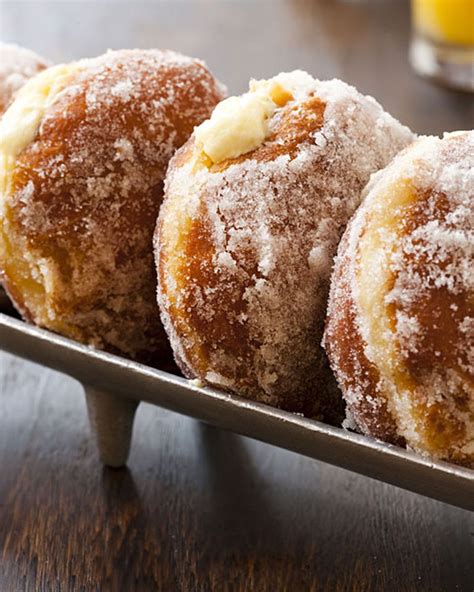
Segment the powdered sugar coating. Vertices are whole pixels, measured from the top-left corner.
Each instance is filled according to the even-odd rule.
[[[246,396],[313,416],[335,416],[339,397],[320,346],[332,258],[347,221],[359,203],[361,190],[373,172],[386,165],[393,156],[413,139],[412,133],[383,111],[375,101],[340,81],[318,81],[302,72],[295,77],[294,99],[274,113],[269,124],[273,134],[257,150],[210,168],[196,166],[194,140],[190,140],[171,161],[166,181],[166,197],[160,215],[156,241],[159,282],[158,298],[164,323],[178,361],[187,374]]]
[[[92,345],[141,360],[155,362],[168,347],[160,322],[155,299],[156,279],[153,262],[152,237],[163,192],[163,180],[169,159],[175,150],[187,140],[195,126],[206,118],[223,95],[223,90],[201,61],[170,51],[150,50],[110,51],[101,57],[75,63],[67,80],[47,107],[34,140],[18,157],[12,177],[10,195],[4,196],[2,226],[4,259],[1,263],[6,286],[22,314],[36,323]]]
[[[368,186],[364,202],[349,225],[340,247],[331,289],[325,345],[351,414],[362,432],[393,441],[402,442],[424,454],[474,467],[474,275],[474,132],[456,132],[441,139],[433,137],[423,138],[398,156],[389,167],[375,175]],[[363,303],[368,285],[377,296],[369,313]],[[369,260],[365,246],[371,234],[377,238]]]
[[[0,115],[4,112],[17,91],[24,85],[26,81],[45,68],[49,66],[48,61],[42,58],[30,50],[21,47],[13,44],[0,43]]]

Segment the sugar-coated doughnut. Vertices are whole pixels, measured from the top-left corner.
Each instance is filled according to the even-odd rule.
[[[94,346],[144,361],[154,360],[168,347],[156,305],[156,275],[153,262],[152,237],[163,192],[163,181],[169,158],[189,137],[195,126],[207,118],[223,95],[223,90],[202,62],[170,51],[148,50],[111,51],[103,56],[47,69],[25,84],[0,121],[0,266],[4,284],[17,308],[25,318],[41,326]]]
[[[431,457],[474,466],[474,132],[460,132],[445,135],[443,139],[432,137],[422,138],[402,153],[384,170],[375,175],[368,186],[363,203],[350,223],[339,248],[331,289],[324,343],[332,366],[347,402],[349,421],[364,433],[390,442],[402,444]]]
[[[340,81],[317,81],[305,72],[295,71],[264,81],[252,81],[249,93],[220,102],[210,119],[197,128],[191,139],[175,154],[167,172],[165,197],[154,240],[159,280],[158,297],[164,323],[177,360],[186,375],[253,399],[314,417],[334,418],[342,400],[320,346],[332,260],[345,225],[360,201],[360,193],[372,173],[387,164],[394,155],[414,138],[411,132],[382,110],[378,102]]]
[[[48,62],[30,50],[18,46],[14,44],[9,44],[0,42],[0,115],[5,111],[15,94],[29,79],[42,70],[49,66]]]

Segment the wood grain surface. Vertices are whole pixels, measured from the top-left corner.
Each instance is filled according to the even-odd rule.
[[[472,514],[279,449],[201,425],[189,419],[144,404],[139,409],[128,471],[102,470],[89,434],[81,385],[68,378],[5,354],[0,354],[0,592],[43,591],[302,591],[472,591],[474,587],[474,518]],[[371,2],[202,0],[192,2],[171,0],[166,2],[0,2],[0,38],[30,47],[56,61],[97,54],[109,47],[168,47],[204,58],[233,93],[244,89],[250,76],[259,77],[298,67],[321,77],[341,77],[376,97],[391,112],[421,134],[471,127],[474,116],[472,97],[445,92],[414,76],[408,65],[409,16],[407,2],[375,0]]]

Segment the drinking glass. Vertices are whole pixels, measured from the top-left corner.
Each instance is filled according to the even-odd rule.
[[[413,33],[410,51],[410,61],[416,72],[446,86],[460,90],[474,92],[474,0],[412,0],[412,23]]]

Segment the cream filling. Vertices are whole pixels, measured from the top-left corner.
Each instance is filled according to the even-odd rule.
[[[54,66],[43,71],[31,79],[21,88],[12,104],[3,115],[0,121],[0,194],[4,198],[9,192],[10,187],[9,177],[14,168],[18,156],[34,139],[46,110],[64,87],[66,79],[78,68],[76,64]]]
[[[13,175],[19,154],[34,140],[46,111],[65,86],[69,77],[80,68],[78,64],[55,66],[45,70],[31,79],[21,88],[12,104],[0,120],[0,266],[8,279],[12,281],[12,288],[19,290],[27,306],[35,316],[37,322],[44,323],[50,320],[51,312],[45,299],[45,293],[51,289],[51,271],[44,260],[40,261],[23,245],[24,240],[17,236],[9,206],[9,200],[13,192]]]
[[[210,118],[195,129],[195,140],[198,147],[212,163],[219,163],[225,160],[239,156],[255,149],[263,143],[270,133],[269,121],[277,109],[307,90],[313,85],[314,81],[310,75],[301,71],[295,71],[290,73],[282,73],[268,80],[252,80],[249,85],[249,91],[241,96],[230,97],[217,105]]]

